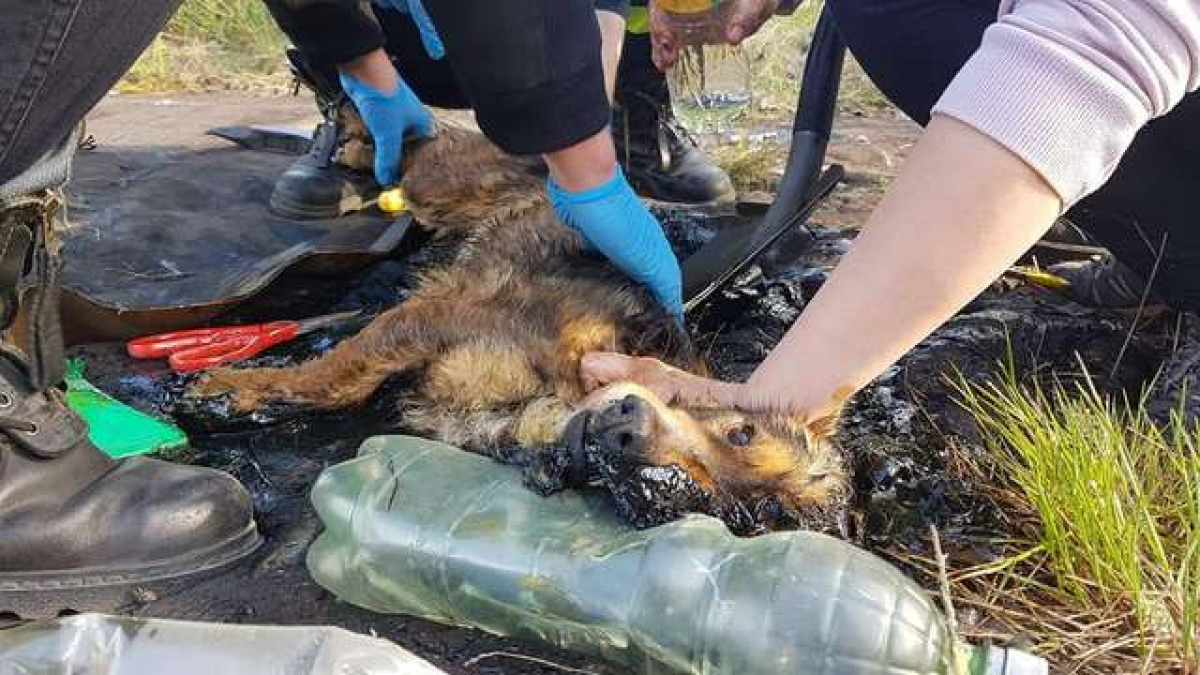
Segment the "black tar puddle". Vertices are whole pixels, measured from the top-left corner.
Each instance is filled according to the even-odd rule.
[[[376,615],[339,602],[311,581],[304,566],[304,553],[320,530],[307,494],[322,469],[352,457],[365,437],[395,430],[390,400],[402,382],[391,382],[367,407],[342,413],[314,415],[268,408],[246,419],[231,418],[219,402],[185,403],[180,395],[192,378],[173,374],[161,364],[129,361],[120,345],[95,345],[72,350],[88,362],[87,378],[110,394],[147,411],[172,416],[190,433],[191,447],[172,458],[230,471],[251,490],[265,544],[253,557],[228,571],[157,592],[134,591],[116,613],[211,621],[287,624],[329,624],[389,638],[452,672],[552,673],[558,670],[528,662],[499,658],[482,661],[468,670],[461,664],[484,651],[515,651],[598,672],[612,672],[610,668],[547,648],[403,617]],[[1158,365],[1168,344],[1152,332],[1141,331],[1126,343],[1127,321],[1072,304],[1045,290],[997,285],[850,402],[839,439],[855,472],[854,538],[871,549],[900,548],[923,552],[929,524],[937,525],[952,552],[982,561],[990,557],[986,535],[996,532],[1001,520],[969,484],[947,469],[950,443],[979,452],[979,439],[972,421],[955,404],[946,378],[956,372],[974,383],[992,378],[1009,348],[1019,372],[1074,374],[1083,362],[1102,390],[1138,392]],[[841,233],[814,227],[811,236],[789,235],[726,290],[690,318],[692,336],[723,379],[743,379],[751,373],[797,317],[850,243]],[[349,280],[286,277],[224,321],[249,322],[362,308],[364,324],[374,314],[401,301],[414,284],[413,270],[447,253],[434,246],[412,245]],[[679,255],[687,255],[712,236],[724,215],[690,210],[662,210],[660,214]],[[252,365],[285,365],[322,353],[361,326],[350,325],[339,331],[312,334],[253,360]]]

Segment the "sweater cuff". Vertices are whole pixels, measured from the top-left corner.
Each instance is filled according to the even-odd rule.
[[[1110,176],[1139,129],[1150,119],[1145,104],[1104,70],[1062,46],[1002,21],[988,28],[980,48],[958,73],[932,111],[966,123],[1009,149],[1043,177],[1061,198],[1065,209],[1100,187]]]

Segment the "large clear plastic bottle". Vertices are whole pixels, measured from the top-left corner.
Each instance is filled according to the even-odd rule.
[[[445,445],[407,436],[367,440],[358,459],[328,469],[315,485],[312,497],[326,529],[310,550],[308,562],[313,578],[344,600],[382,613],[398,613],[530,639],[607,658],[636,673],[750,674],[868,673],[887,675],[951,672],[956,650],[973,673],[1046,672],[1004,666],[1004,652],[971,651],[953,643],[940,612],[924,592],[889,563],[839,540],[809,532],[776,533],[749,539],[733,537],[720,521],[699,515],[649,530],[633,531],[616,519],[602,496],[569,493],[543,498],[523,487],[518,471]]]

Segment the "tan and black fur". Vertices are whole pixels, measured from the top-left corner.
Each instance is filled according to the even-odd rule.
[[[548,490],[581,480],[604,483],[617,494],[629,485],[622,511],[637,522],[649,524],[691,509],[715,513],[741,531],[757,530],[748,522],[789,522],[831,530],[846,496],[846,474],[841,457],[831,443],[833,421],[812,424],[788,414],[683,409],[631,384],[618,384],[586,398],[579,381],[579,358],[588,351],[611,350],[656,357],[693,372],[704,372],[704,364],[692,355],[687,338],[649,296],[598,256],[587,252],[577,234],[558,220],[545,197],[544,178],[526,162],[505,156],[475,132],[442,124],[436,137],[409,151],[402,188],[415,218],[438,237],[459,241],[453,259],[423,271],[411,296],[324,356],[292,368],[224,369],[211,373],[192,390],[198,396],[228,395],[240,411],[275,401],[329,410],[364,403],[392,374],[415,374],[413,387],[400,402],[402,428],[482,453],[539,467],[535,481]],[[635,503],[649,481],[661,480],[664,466],[676,471],[664,488],[689,493],[685,500],[666,495],[657,505]],[[566,466],[573,461],[603,464],[602,470]]]

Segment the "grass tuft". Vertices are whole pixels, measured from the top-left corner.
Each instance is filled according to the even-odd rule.
[[[1143,403],[1106,398],[1086,376],[1069,384],[1020,384],[1011,363],[997,380],[986,385],[956,384],[960,400],[977,422],[987,448],[987,461],[973,460],[971,473],[1015,524],[1018,539],[1008,544],[1008,555],[1000,561],[955,573],[958,599],[974,605],[1017,632],[1033,633],[1042,652],[1078,672],[1200,672],[1200,644],[1200,428],[1186,428],[1177,415],[1165,428],[1156,425],[1145,412]]]
[[[213,90],[278,90],[287,85],[287,78],[279,77],[284,69],[284,48],[286,41],[261,0],[185,0],[164,29],[118,85],[119,90],[125,92],[147,92]]]

